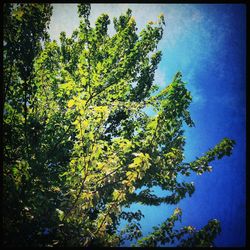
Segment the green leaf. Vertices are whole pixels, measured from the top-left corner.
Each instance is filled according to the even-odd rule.
[[[57,208],[56,207],[56,211],[60,220],[61,221],[62,221],[64,216],[64,212],[61,210]]]

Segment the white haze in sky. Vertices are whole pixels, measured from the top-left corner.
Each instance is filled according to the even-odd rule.
[[[175,73],[179,70],[183,71],[184,80],[191,82],[196,66],[209,58],[210,48],[202,48],[202,39],[211,39],[211,34],[207,31],[202,29],[201,24],[204,18],[199,10],[196,6],[188,4],[113,4],[91,4],[91,11],[90,20],[92,27],[97,17],[103,13],[107,13],[110,17],[111,23],[109,26],[109,35],[114,34],[113,22],[113,18],[117,17],[126,12],[129,7],[132,11],[132,14],[135,18],[137,24],[138,32],[146,25],[148,21],[157,21],[157,17],[162,13],[164,14],[166,25],[164,29],[164,34],[162,39],[159,43],[159,48],[163,53],[163,57],[155,76],[155,81],[161,88],[166,87],[173,77]],[[68,37],[71,35],[74,29],[78,28],[79,24],[79,19],[77,11],[77,4],[53,4],[53,15],[51,19],[50,30],[51,39],[59,40],[60,31],[65,31]],[[205,101],[199,86],[190,83],[189,88],[193,94],[193,102],[202,105]],[[189,44],[184,48],[180,46],[185,38],[192,33],[192,40],[189,36]],[[190,64],[192,64],[193,68],[189,68]]]

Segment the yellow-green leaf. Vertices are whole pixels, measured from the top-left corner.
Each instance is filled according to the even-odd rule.
[[[67,105],[70,109],[75,103],[75,101],[71,99],[71,100],[68,101]]]

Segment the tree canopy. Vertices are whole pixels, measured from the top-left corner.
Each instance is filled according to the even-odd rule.
[[[139,34],[131,9],[113,20],[115,34],[111,37],[108,32],[109,17],[106,13],[98,17],[94,25],[90,25],[89,17],[91,9],[89,4],[78,4],[78,10],[80,25],[69,38],[63,31],[60,35],[60,42],[51,41],[47,31],[52,11],[51,4],[4,4],[3,66],[4,74],[3,147],[4,151],[3,164],[3,194],[4,246],[120,246],[126,240],[137,239],[135,246],[155,246],[176,244],[180,246],[211,246],[220,230],[219,220],[210,220],[206,226],[198,230],[191,226],[185,226],[177,230],[174,226],[176,221],[180,221],[182,212],[180,208],[176,208],[173,214],[160,227],[154,227],[151,234],[143,237],[139,221],[143,216],[140,210],[136,212],[126,212],[122,209],[134,203],[157,206],[163,203],[175,205],[187,195],[191,196],[195,190],[194,184],[177,180],[178,175],[188,176],[193,172],[200,174],[213,170],[209,163],[231,153],[235,142],[225,137],[214,147],[192,162],[185,162],[184,153],[185,138],[183,124],[194,127],[188,108],[193,98],[183,82],[181,73],[177,72],[170,84],[160,91],[153,79],[162,54],[156,47],[163,36],[164,16],[160,15],[157,22],[149,22]],[[164,198],[152,193],[152,189],[157,186],[172,193]],[[117,230],[122,220],[126,220],[129,224],[121,230]],[[152,108],[156,113],[151,116],[147,115],[146,108]]]

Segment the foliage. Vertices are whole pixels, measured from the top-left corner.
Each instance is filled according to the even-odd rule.
[[[190,92],[186,88],[180,72],[176,74],[172,82],[160,92],[154,83],[154,74],[162,54],[156,47],[163,35],[164,17],[160,15],[157,22],[151,22],[138,34],[134,17],[129,9],[126,13],[113,20],[116,33],[112,36],[108,35],[109,16],[103,13],[96,21],[93,28],[89,23],[90,5],[77,5],[81,24],[68,38],[63,31],[60,36],[60,43],[50,40],[46,30],[52,13],[52,7],[48,4],[4,4],[4,72],[5,92],[4,115],[4,209],[4,246],[119,246],[126,240],[138,239],[137,246],[155,246],[176,242],[183,246],[210,246],[220,229],[218,221],[213,220],[202,229],[197,231],[191,225],[178,230],[174,229],[174,222],[180,219],[181,213],[179,209],[159,227],[155,227],[153,233],[142,238],[139,221],[144,215],[140,212],[124,212],[123,208],[137,202],[148,205],[176,204],[187,195],[191,196],[195,189],[193,183],[177,182],[177,176],[181,174],[187,176],[192,172],[199,174],[212,170],[208,163],[231,153],[235,141],[226,138],[203,156],[192,162],[185,164],[183,154],[185,142],[183,124],[194,126],[188,108],[192,100]],[[169,196],[159,197],[151,192],[156,185],[171,192]],[[127,220],[129,224],[119,232],[118,227],[122,219]],[[153,108],[157,115],[151,116],[146,114],[145,108]]]

